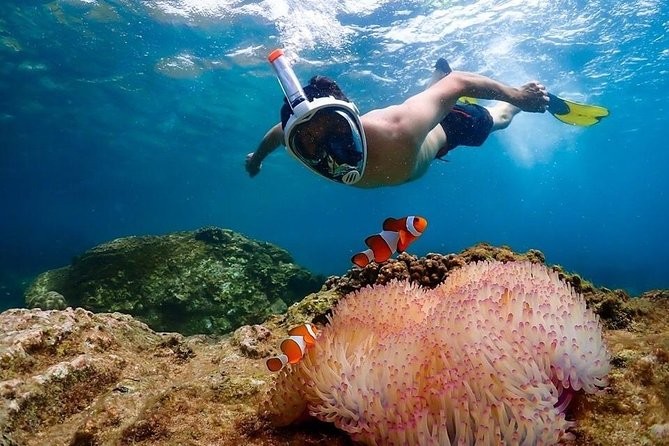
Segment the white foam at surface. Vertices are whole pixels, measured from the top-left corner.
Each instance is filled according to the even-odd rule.
[[[220,21],[225,22],[239,18],[246,17],[265,20],[273,23],[279,33],[280,45],[297,57],[300,51],[322,45],[333,48],[340,48],[346,45],[356,32],[352,27],[342,24],[338,17],[341,13],[362,16],[372,13],[387,2],[380,0],[332,2],[283,0],[267,0],[255,3],[247,3],[236,0],[160,0],[152,4],[162,13],[171,19],[181,19],[196,25]]]

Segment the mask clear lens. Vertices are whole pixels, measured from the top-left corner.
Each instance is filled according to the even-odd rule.
[[[342,178],[353,170],[361,171],[364,163],[364,140],[358,125],[358,121],[353,112],[342,107],[332,106],[322,108],[311,114],[307,115],[300,121],[291,126],[288,140],[290,147],[294,154],[314,170],[330,179],[343,182]]]

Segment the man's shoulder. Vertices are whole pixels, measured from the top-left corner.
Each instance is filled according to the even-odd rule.
[[[392,105],[387,107],[372,110],[361,116],[361,120],[365,126],[372,126],[383,129],[391,126],[399,124],[404,116],[401,105]]]

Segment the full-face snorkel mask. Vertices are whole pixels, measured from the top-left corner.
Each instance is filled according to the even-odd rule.
[[[367,149],[364,132],[357,107],[352,103],[329,97],[315,98],[309,101],[281,48],[269,53],[268,59],[275,71],[292,113],[284,128],[285,145],[289,153],[317,174],[336,182],[351,185],[359,181],[363,174],[366,165]]]

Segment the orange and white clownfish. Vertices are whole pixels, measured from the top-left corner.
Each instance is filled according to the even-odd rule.
[[[280,345],[281,355],[271,357],[266,360],[266,365],[269,370],[273,372],[279,371],[287,364],[296,364],[302,359],[307,349],[314,346],[318,335],[318,331],[315,326],[309,323],[305,323],[292,328],[288,333],[290,335],[282,341]]]
[[[379,263],[385,262],[396,252],[403,253],[411,243],[424,232],[427,226],[427,220],[419,216],[409,216],[400,219],[388,218],[383,222],[382,232],[368,237],[365,242],[369,249],[356,254],[351,259],[354,264],[362,268],[367,265],[372,261]]]

